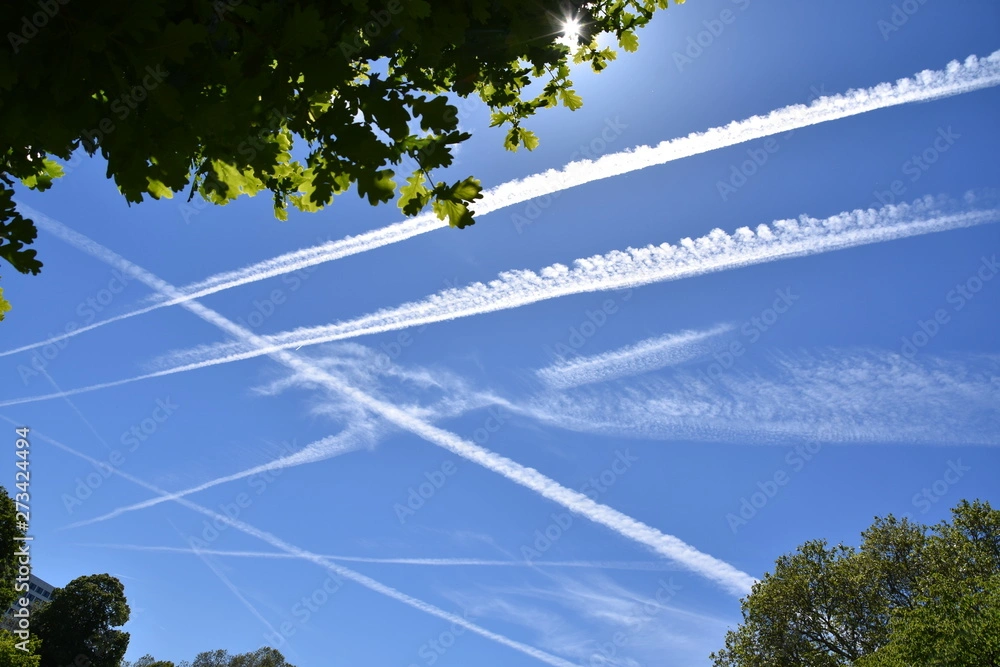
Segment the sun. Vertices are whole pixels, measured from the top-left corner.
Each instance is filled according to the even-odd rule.
[[[574,48],[580,35],[581,24],[577,18],[570,18],[563,21],[561,28],[561,35],[557,42]]]

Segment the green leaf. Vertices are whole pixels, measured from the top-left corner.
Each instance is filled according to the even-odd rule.
[[[539,139],[535,133],[527,129],[521,128],[520,133],[521,140],[527,150],[532,151],[539,145]]]
[[[475,223],[472,215],[465,203],[444,200],[434,201],[433,208],[439,219],[443,220],[447,218],[451,227],[464,228]]]
[[[482,186],[480,181],[470,176],[452,186],[451,191],[455,196],[465,201],[471,202],[478,199],[482,198]]]
[[[0,287],[0,321],[3,321],[5,313],[9,312],[12,308],[10,303],[3,297],[3,289],[4,288]]]
[[[358,194],[363,197],[367,196],[370,204],[383,203],[393,200],[396,184],[392,179],[394,172],[388,169],[374,171],[367,170],[360,173],[357,178]]]
[[[420,125],[423,130],[442,133],[451,131],[456,129],[458,124],[458,112],[457,108],[449,104],[447,98],[443,96],[438,96],[429,101],[422,97],[414,99],[413,104],[414,112],[420,116]]]
[[[564,106],[572,110],[577,110],[583,106],[583,100],[573,89],[567,88],[561,88],[558,92],[559,97]]]
[[[437,184],[433,191],[435,199],[433,209],[440,219],[448,218],[451,226],[462,228],[474,224],[473,216],[467,205],[482,197],[482,189],[480,181],[471,176],[449,186],[443,182]]]
[[[509,151],[516,151],[520,142],[520,132],[518,127],[512,127],[507,133],[504,140],[504,148]]]
[[[148,192],[157,200],[161,198],[172,199],[173,197],[173,191],[161,181],[147,176],[148,186]]]
[[[211,175],[204,180],[200,190],[205,198],[209,201],[216,204],[225,204],[244,194],[253,196],[265,188],[263,181],[255,176],[252,169],[241,171],[235,166],[221,160],[214,160],[211,164]]]
[[[405,215],[411,216],[416,214],[426,206],[431,196],[431,190],[427,187],[425,178],[422,173],[418,172],[411,175],[407,180],[407,184],[400,189],[401,196],[399,202],[399,207]]]
[[[39,172],[25,178],[21,179],[23,184],[28,187],[40,191],[44,191],[51,187],[52,181],[56,178],[63,176],[64,171],[61,165],[54,161],[44,157],[41,163],[41,168]]]
[[[0,257],[6,260],[17,270],[22,273],[38,274],[43,264],[36,259],[36,251],[23,248],[34,241],[37,236],[37,230],[33,222],[29,219],[25,219],[16,209],[12,199],[13,191],[5,185],[0,184]]]
[[[497,127],[511,121],[512,117],[508,114],[503,112],[492,112],[491,117],[490,127]]]
[[[504,146],[507,150],[516,151],[520,145],[524,145],[529,151],[534,150],[539,144],[539,139],[535,133],[519,126],[515,126],[509,130],[505,138]]]
[[[626,52],[634,52],[638,50],[639,42],[636,33],[631,30],[623,31],[619,38],[619,44]]]

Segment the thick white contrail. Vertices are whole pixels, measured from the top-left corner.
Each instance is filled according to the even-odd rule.
[[[239,520],[215,512],[184,498],[176,498],[174,501],[217,522],[221,522],[234,528],[296,558],[314,563],[339,576],[428,614],[458,625],[484,637],[556,667],[581,667],[573,663],[530,646],[521,643],[472,623],[460,616],[413,597],[324,557],[288,543],[274,535]],[[43,434],[32,428],[32,434],[60,449],[99,467],[104,465],[97,460]],[[157,494],[164,495],[168,492],[116,468],[112,468],[112,473]],[[11,419],[0,417],[13,424]],[[199,549],[203,553],[209,553]]]
[[[310,443],[301,450],[268,463],[259,465],[182,490],[155,497],[141,502],[115,509],[103,515],[74,523],[69,527],[78,527],[110,519],[132,511],[143,509],[183,497],[223,484],[255,475],[285,468],[324,460],[371,446],[377,438],[376,427],[365,424],[349,427],[342,432]]]
[[[708,341],[733,329],[733,325],[723,324],[701,331],[685,331],[647,339],[626,347],[596,355],[564,360],[536,371],[536,375],[551,388],[560,389],[607,381],[627,376],[649,372],[686,361],[706,353],[709,349]]]
[[[605,505],[597,503],[584,494],[564,486],[537,471],[493,452],[414,416],[404,409],[376,398],[350,385],[302,357],[279,349],[268,355],[306,380],[332,391],[351,403],[378,416],[400,428],[499,474],[580,515],[642,545],[721,586],[731,593],[740,596],[747,594],[755,581],[753,577],[729,564],[699,551],[676,537],[666,534]],[[39,226],[73,246],[113,266],[127,271],[156,291],[170,298],[177,296],[177,288],[83,235],[27,207],[22,207]],[[195,301],[185,301],[182,306],[206,322],[241,340],[263,347],[266,343],[251,331],[234,323],[212,310]],[[175,502],[190,504],[186,499],[178,498]]]
[[[336,555],[325,555],[321,557],[335,561],[380,564],[444,567],[455,567],[466,566],[479,567],[578,568],[641,571],[658,571],[675,570],[677,566],[667,561],[556,561],[500,560],[465,558],[388,558]],[[192,554],[197,552],[193,548],[123,544],[80,543],[76,546],[150,552]],[[197,553],[225,557],[272,559],[297,559],[296,555],[285,552],[276,552],[215,550],[199,548]]]
[[[677,246],[666,243],[575,260],[572,269],[557,263],[539,271],[521,270],[501,273],[496,280],[443,291],[429,297],[347,321],[261,337],[253,345],[241,340],[175,352],[157,360],[163,365],[187,364],[208,366],[247,359],[285,349],[345,339],[514,308],[571,294],[628,288],[680,279],[762,263],[999,221],[1000,208],[975,208],[976,198],[970,193],[962,206],[944,198],[925,197],[911,204],[890,205],[882,208],[844,212],[822,220],[806,216],[759,226],[754,232],[744,226],[731,235],[717,228],[699,239],[682,239]]]
[[[777,109],[764,116],[756,116],[660,143],[654,146],[644,145],[591,160],[571,162],[558,170],[553,169],[499,185],[487,191],[474,207],[475,214],[481,216],[500,209],[581,185],[750,141],[880,109],[966,93],[1000,84],[1000,50],[985,58],[970,55],[963,63],[952,61],[942,70],[927,70],[893,84],[882,83],[870,88],[854,89],[838,95],[820,97],[807,106],[798,104]],[[402,241],[448,225],[431,214],[424,215],[363,234],[295,251],[236,270],[218,274],[178,289],[175,297],[158,296],[159,302],[73,331],[0,353],[4,356],[50,344],[117,321],[227,289],[281,275]]]

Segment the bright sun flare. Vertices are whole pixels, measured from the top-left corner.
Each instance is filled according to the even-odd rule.
[[[562,30],[560,42],[571,46],[575,45],[577,39],[580,33],[581,24],[576,18],[565,20],[562,25]]]

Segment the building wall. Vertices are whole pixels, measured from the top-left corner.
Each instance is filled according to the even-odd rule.
[[[50,600],[55,587],[31,573],[29,580],[29,590],[26,592],[18,592],[18,599],[26,596],[29,600],[29,606],[32,607],[41,602],[47,602]],[[0,621],[0,628],[12,630],[16,627],[16,621],[13,615],[17,603],[15,602],[4,614]]]

